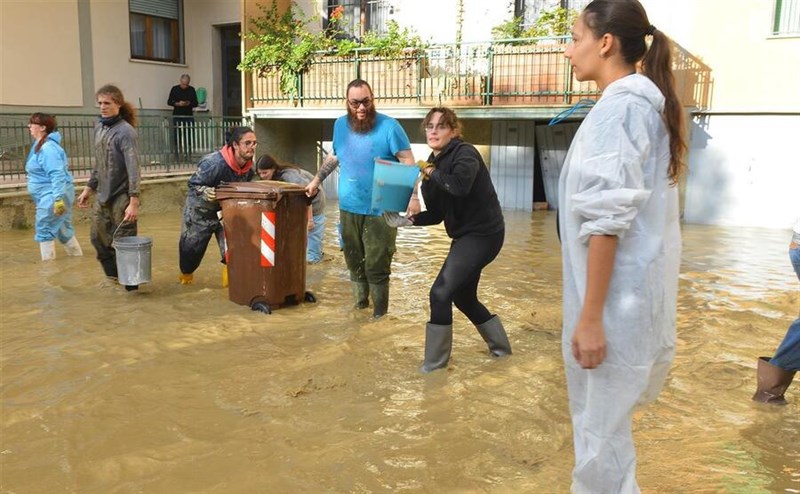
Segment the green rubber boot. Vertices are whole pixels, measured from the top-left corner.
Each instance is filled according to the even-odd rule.
[[[353,292],[355,303],[353,308],[359,309],[363,309],[369,307],[369,287],[368,283],[364,282],[353,282]]]
[[[389,298],[389,285],[388,282],[384,284],[369,284],[369,290],[373,305],[373,318],[377,319],[386,314],[388,310]]]

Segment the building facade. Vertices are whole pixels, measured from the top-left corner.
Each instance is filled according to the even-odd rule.
[[[379,110],[398,118],[407,129],[417,158],[425,158],[428,152],[418,126],[427,109],[439,103],[455,107],[464,120],[466,137],[483,152],[506,208],[530,210],[535,202],[556,203],[547,181],[557,180],[558,162],[581,118],[578,112],[560,126],[548,127],[549,120],[584,97],[597,98],[598,94],[572,80],[560,60],[562,48],[537,47],[526,53],[513,52],[501,64],[497,46],[484,53],[477,45],[490,39],[492,28],[518,15],[527,26],[543,11],[558,5],[581,9],[587,0],[522,0],[494,3],[472,0],[297,0],[298,7],[309,16],[316,16],[321,30],[331,9],[341,4],[350,19],[352,36],[357,37],[366,29],[381,31],[389,20],[413,29],[424,40],[435,45],[433,50],[401,69],[366,69],[363,63],[340,74],[317,72],[318,80],[327,80],[328,87],[304,85],[306,100],[270,100],[266,79],[236,70],[243,53],[252,46],[238,36],[261,11],[262,0],[44,0],[33,3],[22,0],[0,1],[0,114],[28,114],[36,110],[62,114],[95,114],[94,90],[105,83],[116,83],[142,114],[169,114],[166,96],[181,74],[190,73],[193,87],[205,89],[207,114],[252,116],[264,150],[313,170],[320,160],[320,148],[330,145],[333,119],[345,113],[342,91],[347,82],[358,74],[369,79],[376,91]],[[800,0],[642,0],[653,23],[678,43],[679,86],[690,120],[689,174],[682,186],[685,221],[699,223],[786,228],[800,212],[800,195],[793,191],[800,178],[800,168],[793,143],[800,130]],[[289,0],[276,0],[281,9],[289,8]]]

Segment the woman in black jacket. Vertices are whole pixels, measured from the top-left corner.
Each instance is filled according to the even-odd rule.
[[[505,228],[500,205],[487,168],[475,147],[461,139],[461,126],[455,113],[449,108],[438,107],[430,110],[422,122],[428,145],[433,151],[427,162],[420,162],[423,178],[421,189],[427,210],[408,217],[406,223],[419,226],[437,224],[443,221],[448,235],[452,240],[449,253],[430,291],[431,316],[426,328],[425,356],[421,371],[425,373],[447,366],[452,346],[452,307],[453,303],[475,325],[494,356],[503,356],[511,354],[510,344],[499,317],[490,313],[476,296],[482,269],[495,259],[503,246]]]

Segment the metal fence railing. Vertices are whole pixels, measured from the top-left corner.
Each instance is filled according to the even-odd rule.
[[[393,58],[372,56],[369,49],[359,49],[349,56],[331,56],[322,52],[313,60],[309,69],[297,78],[296,94],[291,96],[281,92],[279,73],[250,74],[245,83],[252,89],[250,105],[255,108],[341,106],[348,82],[358,77],[371,83],[376,100],[383,105],[398,106],[556,106],[571,105],[584,98],[598,97],[600,93],[594,82],[581,82],[575,79],[570,65],[564,54],[568,41],[566,37],[501,40],[491,42],[437,44],[416,52],[403,54]],[[675,77],[680,87],[683,106],[703,108],[708,104],[710,69],[681,47],[676,45],[675,62]]]
[[[341,105],[348,82],[357,77],[367,80],[372,84],[376,99],[383,104],[421,106],[444,104],[455,106],[528,105],[558,105],[571,104],[586,96],[600,94],[593,83],[581,83],[574,79],[570,65],[563,56],[567,38],[557,37],[454,44],[437,44],[422,50],[393,57],[372,56],[369,49],[358,49],[349,56],[328,56],[322,53],[313,61],[309,70],[297,78],[297,96],[293,98],[280,92],[279,74],[251,75],[247,82],[252,88],[252,107]]]
[[[222,147],[226,130],[233,126],[250,125],[250,119],[246,117],[203,116],[190,123],[184,122],[174,125],[171,117],[139,114],[137,127],[140,164],[143,174],[169,173],[179,170],[192,169],[200,157]],[[31,115],[0,113],[0,180],[7,182],[25,181],[25,162],[33,142],[27,126]],[[84,177],[89,175],[94,165],[94,128],[97,121],[97,115],[56,115],[59,131],[62,135],[62,144],[68,156],[70,171],[77,177]]]

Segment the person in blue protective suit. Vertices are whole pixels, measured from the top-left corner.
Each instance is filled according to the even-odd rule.
[[[61,135],[56,129],[56,120],[54,116],[36,112],[29,119],[29,130],[34,142],[26,162],[27,187],[36,207],[34,240],[39,243],[41,258],[44,261],[56,259],[55,240],[63,244],[68,256],[83,256],[82,249],[76,237],[72,222],[72,209],[75,198],[75,191],[73,178],[68,169],[67,156],[61,145]]]
[[[787,404],[784,394],[791,384],[796,373],[800,368],[800,314],[791,324],[773,357],[760,357],[757,366],[757,389],[752,399],[758,402],[779,405]],[[793,225],[793,233],[789,247],[789,257],[799,281],[800,281],[800,219]]]
[[[316,194],[320,183],[339,166],[339,203],[344,255],[352,283],[356,309],[367,308],[371,297],[374,318],[381,317],[388,312],[391,264],[395,249],[397,230],[388,226],[381,216],[382,211],[372,209],[372,193],[375,158],[394,159],[409,164],[414,163],[410,142],[404,130],[397,120],[376,111],[372,89],[366,81],[358,79],[349,82],[346,93],[347,115],[338,118],[334,123],[333,136],[333,154],[326,157],[315,177],[306,187],[308,196]]]
[[[326,222],[325,209],[326,204],[324,190],[320,190],[314,197],[308,209],[308,241],[306,257],[308,263],[313,264],[321,262],[323,258],[323,236]],[[276,180],[300,185],[304,187],[310,183],[314,176],[311,172],[290,164],[280,163],[268,153],[259,157],[256,163],[257,173],[262,180]]]
[[[135,128],[137,120],[135,110],[118,87],[108,84],[98,89],[96,96],[101,115],[94,129],[94,165],[89,181],[77,200],[78,206],[84,208],[89,206],[89,196],[96,193],[90,237],[97,254],[97,258],[108,278],[117,281],[116,252],[112,244],[115,238],[137,235],[138,227],[141,175],[138,154],[138,134]],[[139,288],[135,285],[125,285],[126,290],[133,291]]]
[[[501,207],[487,168],[477,148],[461,139],[461,125],[454,111],[448,108],[438,107],[430,110],[422,122],[428,146],[433,150],[428,160],[419,162],[424,179],[420,188],[427,210],[403,218],[395,213],[386,213],[385,217],[391,226],[432,225],[444,222],[447,233],[452,239],[450,250],[430,291],[430,319],[426,326],[424,358],[421,371],[427,373],[447,366],[451,354],[453,331],[453,303],[474,324],[493,356],[506,356],[512,353],[509,341],[500,318],[491,312],[478,300],[477,291],[483,269],[497,257],[504,243],[505,225]]]
[[[633,409],[655,399],[663,386],[675,354],[677,295],[681,245],[677,183],[681,174],[686,147],[683,112],[673,84],[670,38],[650,24],[645,10],[637,0],[594,0],[587,5],[572,28],[572,41],[564,52],[578,81],[595,81],[602,94],[575,135],[562,169],[559,186],[559,223],[562,243],[563,313],[562,349],[573,429],[575,460],[571,488],[573,493],[639,493],[632,427]]]
[[[199,267],[212,236],[215,236],[220,250],[221,260],[224,265],[224,234],[220,216],[221,206],[216,198],[216,187],[223,182],[245,182],[254,179],[253,160],[257,144],[256,135],[250,127],[233,127],[226,135],[226,144],[219,150],[203,157],[200,161],[196,170],[188,181],[188,193],[183,211],[183,221],[179,244],[179,265],[180,269],[179,282],[183,284],[191,284],[193,280],[193,273]],[[227,286],[227,268],[223,265],[222,278],[223,285]]]

